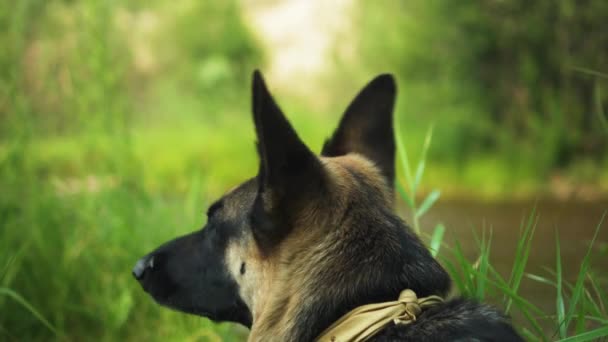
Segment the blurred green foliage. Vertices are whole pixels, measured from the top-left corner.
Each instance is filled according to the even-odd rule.
[[[239,9],[234,1],[181,1],[174,3],[161,2],[71,1],[48,1],[26,0],[14,5],[8,2],[2,2],[0,23],[5,26],[0,39],[7,50],[2,57],[2,81],[8,98],[3,99],[1,127],[6,134],[12,131],[6,122],[15,122],[19,130],[24,122],[17,117],[25,112],[35,133],[54,135],[89,130],[101,132],[120,132],[136,117],[136,113],[159,105],[159,93],[171,87],[183,96],[196,97],[199,102],[225,102],[212,100],[233,95],[235,86],[246,83],[251,69],[261,63],[261,53],[247,28],[240,19]],[[18,111],[18,103],[28,108]]]
[[[0,340],[168,340],[232,340],[242,336],[234,327],[159,309],[130,277],[130,267],[136,259],[162,242],[202,226],[205,205],[228,188],[257,171],[249,109],[249,77],[253,68],[265,65],[266,53],[245,23],[238,1],[156,0],[21,0],[0,2],[0,284]],[[606,140],[597,122],[606,104],[606,77],[591,74],[606,71],[606,33],[600,25],[608,20],[606,6],[603,1],[534,3],[485,1],[460,5],[447,1],[361,2],[351,34],[358,41],[360,53],[350,66],[337,66],[336,71],[345,72],[322,90],[341,110],[358,86],[343,86],[354,78],[367,81],[374,71],[394,71],[401,80],[398,113],[406,146],[419,146],[430,123],[435,123],[434,143],[426,166],[428,183],[441,187],[444,194],[465,189],[502,195],[514,193],[515,185],[541,191],[554,168],[567,168],[573,177],[606,189]],[[306,112],[315,105],[280,101],[305,140],[318,147],[340,115],[310,117]],[[39,317],[49,321],[50,330]]]
[[[436,1],[407,1],[391,2],[391,6],[376,2],[362,2],[358,16],[362,59],[370,70],[391,70],[398,74],[402,88],[400,107],[405,125],[423,129],[431,122],[437,123],[436,146],[431,152],[431,160],[452,160],[451,164],[465,166],[476,160],[492,159],[499,154],[500,168],[511,166],[515,179],[537,178],[545,180],[557,170],[575,169],[577,164],[588,160],[598,166],[597,178],[607,163],[608,139],[601,123],[608,100],[607,86],[608,40],[605,24],[608,20],[608,4],[604,1],[504,1],[486,0],[466,3],[440,0]]]
[[[206,177],[200,171],[219,154],[249,147],[230,144],[226,129],[213,145],[204,143],[217,137],[212,121],[231,122],[222,115],[242,109],[249,71],[262,60],[262,53],[243,22],[236,2],[178,1],[171,2],[26,0],[17,2],[0,2],[0,46],[0,163],[0,301],[0,340],[47,340],[54,336],[62,340],[167,340],[229,340],[240,336],[234,328],[160,309],[132,281],[129,270],[133,261],[163,241],[202,226],[206,195],[223,190],[226,178],[242,177],[242,168],[229,173],[219,164],[222,183],[207,190]],[[185,146],[189,150],[182,158],[178,151]],[[206,138],[189,144],[199,134]],[[249,149],[235,154],[249,155]]]

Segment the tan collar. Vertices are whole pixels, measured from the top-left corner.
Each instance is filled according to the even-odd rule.
[[[415,321],[417,316],[426,308],[442,303],[443,299],[438,296],[430,296],[422,298],[417,298],[416,294],[410,289],[406,289],[401,292],[398,300],[396,301],[365,305],[354,309],[341,318],[328,328],[318,337],[316,341],[321,342],[357,342],[366,340],[391,323],[398,324],[409,324]]]

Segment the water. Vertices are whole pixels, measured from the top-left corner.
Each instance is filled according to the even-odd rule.
[[[422,226],[429,235],[436,223],[443,223],[446,227],[445,240],[453,246],[454,239],[458,239],[470,260],[476,260],[478,249],[475,235],[481,236],[483,229],[488,234],[491,228],[493,236],[491,250],[491,263],[502,275],[508,279],[514,259],[522,221],[526,219],[535,205],[539,216],[526,271],[533,274],[553,278],[546,268],[555,270],[556,260],[555,235],[559,232],[563,273],[567,281],[574,282],[584,256],[598,224],[604,212],[608,210],[608,201],[584,202],[567,202],[551,200],[527,201],[484,202],[467,200],[448,200],[437,203],[422,219]],[[531,301],[545,312],[554,313],[556,293],[554,287],[524,278],[519,292],[525,298]],[[608,260],[606,256],[608,248],[608,217],[604,223],[593,249],[592,269],[608,272]],[[517,322],[521,318],[516,314],[514,318]]]

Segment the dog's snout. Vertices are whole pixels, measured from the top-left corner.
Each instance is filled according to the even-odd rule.
[[[143,278],[145,274],[145,273],[153,269],[154,267],[154,258],[153,254],[148,256],[144,257],[137,261],[132,271],[133,276],[138,280],[144,279]]]

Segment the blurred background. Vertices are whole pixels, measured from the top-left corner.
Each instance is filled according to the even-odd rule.
[[[521,220],[535,207],[540,217],[528,268],[533,273],[555,265],[555,231],[568,243],[562,246],[563,273],[576,272],[608,202],[608,2],[601,0],[484,1],[468,2],[410,0],[379,2],[348,0],[326,1],[126,0],[6,0],[0,2],[0,340],[241,340],[246,332],[229,324],[215,325],[206,320],[161,309],[134,282],[129,271],[138,257],[166,240],[203,226],[206,204],[257,171],[250,107],[250,77],[254,68],[261,68],[278,102],[309,146],[318,152],[346,106],[363,85],[378,73],[391,72],[398,78],[397,130],[413,162],[417,160],[431,126],[433,131],[423,180],[415,195],[423,197],[433,189],[441,189],[441,198],[421,221],[423,234],[438,223],[444,223],[448,240],[459,239],[472,259],[476,258],[475,232],[491,227],[495,241],[492,257],[498,272],[508,271],[514,256]],[[550,311],[556,297],[545,284],[524,278],[520,291]],[[597,285],[605,297],[608,230],[603,229],[593,248],[598,270]],[[399,207],[408,222],[412,214],[401,201]]]

